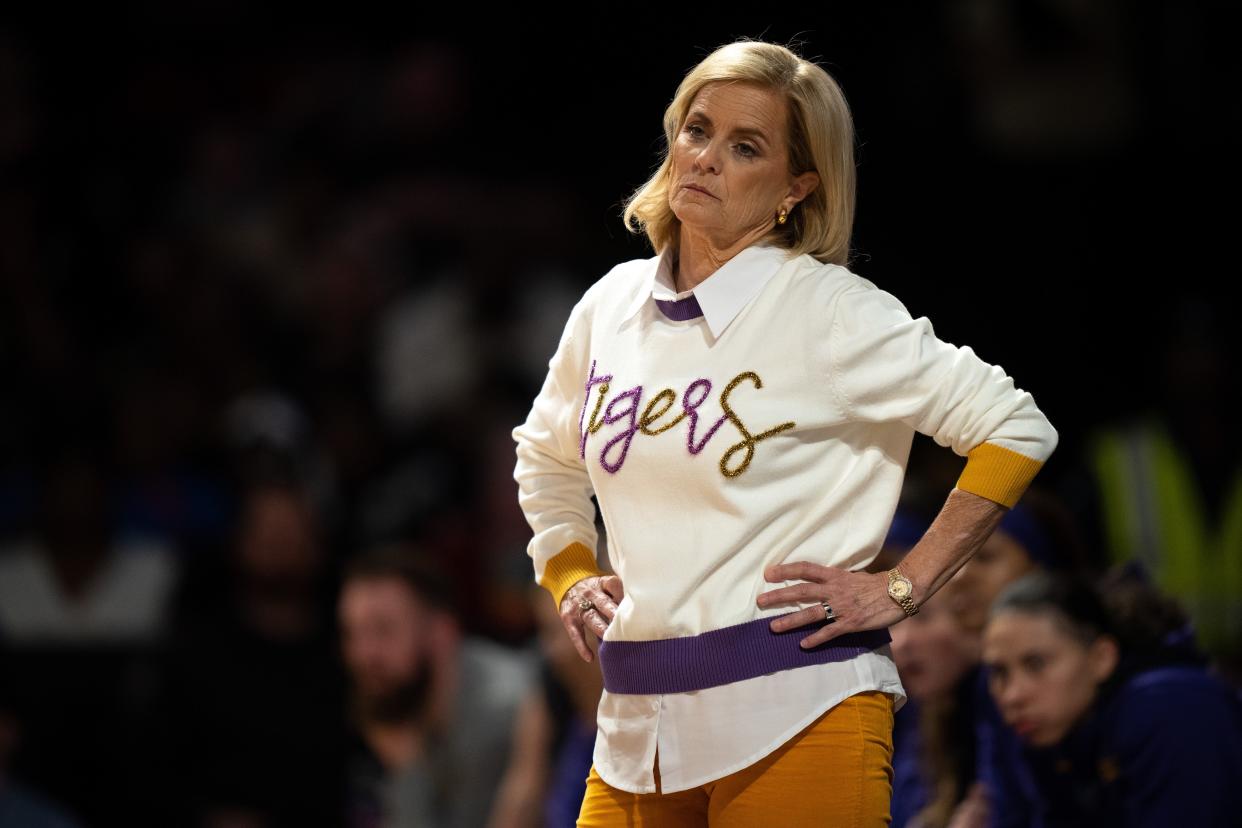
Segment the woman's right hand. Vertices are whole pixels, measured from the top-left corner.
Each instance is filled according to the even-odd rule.
[[[586,662],[593,661],[592,652],[588,645],[585,630],[589,629],[600,641],[617,610],[617,604],[624,596],[621,579],[615,575],[587,576],[577,582],[564,594],[560,606],[559,614],[577,651]],[[590,601],[593,606],[585,611],[580,608],[580,602],[585,599]]]

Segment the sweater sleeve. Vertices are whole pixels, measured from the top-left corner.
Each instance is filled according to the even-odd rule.
[[[593,489],[579,448],[578,419],[587,380],[583,336],[576,335],[575,328],[582,320],[583,301],[578,303],[571,313],[541,389],[533,403],[525,422],[513,429],[517,458],[514,476],[519,488],[519,503],[534,534],[528,545],[536,582],[550,593],[558,608],[568,588],[585,576],[603,574],[596,561],[595,507],[591,500]]]
[[[828,340],[830,383],[835,400],[848,419],[867,422],[900,420],[968,460],[955,486],[1008,507],[1014,506],[1058,443],[1058,433],[1037,406],[1031,394],[1019,388],[1000,367],[981,360],[969,346],[957,346],[937,338],[928,317],[913,318],[897,297],[854,273],[852,279],[836,296]]]

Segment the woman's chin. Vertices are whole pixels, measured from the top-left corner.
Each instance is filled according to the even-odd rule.
[[[1035,748],[1047,748],[1057,744],[1060,740],[1059,735],[1053,733],[1046,728],[1036,728],[1024,733],[1020,733],[1019,737],[1028,745]]]
[[[684,199],[675,199],[672,207],[674,213],[682,224],[694,227],[698,229],[705,229],[718,225],[719,215],[714,202],[708,202]]]

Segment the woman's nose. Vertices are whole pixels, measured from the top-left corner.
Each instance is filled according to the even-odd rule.
[[[704,172],[719,173],[719,163],[717,146],[715,141],[709,140],[706,144],[696,155],[694,161],[696,169]]]
[[[1029,693],[1028,683],[1021,679],[1011,677],[998,694],[997,702],[999,706],[1009,708],[1024,704],[1027,700]]]

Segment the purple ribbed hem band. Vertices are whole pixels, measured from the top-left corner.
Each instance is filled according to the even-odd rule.
[[[691,295],[683,299],[677,300],[655,300],[658,307],[666,317],[674,321],[685,321],[703,316],[701,308],[695,296]]]
[[[729,683],[788,669],[849,659],[889,643],[891,638],[888,628],[843,634],[808,650],[798,643],[820,629],[826,621],[774,633],[768,626],[777,616],[769,616],[692,636],[642,641],[600,641],[598,654],[605,687],[610,693],[631,694],[652,694],[685,692]]]

